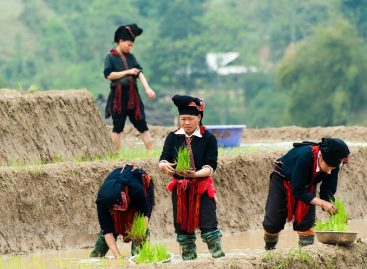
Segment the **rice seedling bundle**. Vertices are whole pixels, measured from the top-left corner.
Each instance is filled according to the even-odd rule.
[[[145,241],[142,245],[140,249],[139,254],[135,259],[134,261],[137,263],[149,263],[160,262],[166,260],[170,257],[170,255],[166,248],[163,244],[158,243],[154,244],[149,241]]]
[[[176,167],[176,171],[180,173],[185,173],[191,168],[191,164],[190,155],[188,148],[186,146],[182,146],[177,152],[177,158],[176,163],[177,163]]]
[[[338,212],[335,214],[330,216],[328,220],[326,221],[317,221],[315,227],[317,231],[346,231],[348,227],[347,223],[348,219],[348,215],[346,212],[345,207],[342,201],[336,199],[333,203],[336,208],[338,208]]]
[[[128,232],[130,238],[134,241],[143,241],[146,235],[147,226],[146,224],[144,215],[137,213],[136,213],[134,217],[133,223],[130,230]]]

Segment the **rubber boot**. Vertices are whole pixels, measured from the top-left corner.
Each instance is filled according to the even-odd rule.
[[[218,237],[214,239],[213,239],[208,242],[207,243],[209,251],[211,254],[213,258],[215,258],[224,257],[225,255],[224,251],[222,250],[221,239],[222,238]]]
[[[92,251],[90,255],[90,257],[104,257],[108,251],[109,249],[109,248],[105,240],[103,233],[103,231],[101,231],[98,233],[98,237],[95,245],[93,250]]]
[[[265,250],[271,250],[275,249],[278,242],[279,234],[269,234],[265,233],[264,236],[265,246]]]
[[[298,243],[299,247],[303,247],[305,246],[314,244],[314,241],[315,235],[301,236],[300,234],[299,238],[299,242]]]
[[[181,248],[181,255],[183,260],[193,260],[197,258],[196,245],[195,243],[191,244],[180,244]]]
[[[225,256],[225,254],[223,250],[222,251],[221,238],[221,233],[219,229],[215,229],[215,230],[206,231],[201,233],[202,240],[208,245],[209,252],[210,252],[213,258],[217,258]]]
[[[195,243],[196,239],[196,235],[194,234],[178,234],[177,237],[177,241],[180,245],[181,249],[181,255],[183,260],[192,260],[197,258],[196,245]]]

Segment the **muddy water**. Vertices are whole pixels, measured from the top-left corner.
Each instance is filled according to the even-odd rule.
[[[50,251],[19,256],[2,256],[0,259],[0,268],[14,269],[19,268],[40,269],[53,268],[57,269],[61,268],[65,269],[74,268],[91,268],[118,268],[129,263],[130,244],[119,243],[119,247],[124,258],[121,261],[113,260],[110,252],[107,253],[106,259],[88,258],[91,249],[74,249],[58,251]],[[242,256],[260,254],[264,252],[263,234],[262,230],[253,230],[239,233],[228,233],[223,235],[222,239],[223,247],[227,256]],[[297,247],[297,242],[298,238],[296,233],[292,229],[289,225],[280,235],[278,248],[293,248]],[[349,223],[349,231],[358,232],[358,238],[367,238],[367,220],[361,220],[359,221],[353,221]],[[179,247],[174,239],[160,240],[155,240],[152,238],[154,242],[158,242],[162,243],[175,255],[172,262],[176,263],[181,261],[179,253]],[[199,258],[206,258],[210,257],[207,247],[198,237],[197,244]],[[316,240],[315,244],[321,244]]]

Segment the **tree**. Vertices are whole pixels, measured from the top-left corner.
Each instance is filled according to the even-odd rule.
[[[367,80],[365,75],[367,71],[367,57],[365,53],[365,47],[355,30],[350,24],[344,21],[340,21],[332,27],[318,28],[313,36],[298,44],[293,52],[282,60],[277,68],[276,77],[277,88],[288,92],[290,96],[288,107],[289,123],[305,126],[313,126],[318,125],[325,126],[356,123],[366,121],[362,116],[366,112],[367,90]]]
[[[347,19],[351,21],[357,28],[360,35],[365,40],[367,40],[367,6],[365,1],[357,0],[342,0],[340,9]]]

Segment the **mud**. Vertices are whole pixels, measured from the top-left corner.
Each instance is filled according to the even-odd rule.
[[[128,160],[117,162],[100,161],[75,163],[71,161],[78,157],[91,157],[111,151],[110,128],[104,124],[98,114],[93,98],[86,90],[41,92],[32,94],[24,94],[8,90],[0,90],[0,164],[0,205],[0,254],[29,253],[37,250],[91,247],[99,230],[96,213],[95,200],[98,187],[108,173],[114,168],[132,162]],[[217,209],[220,226],[226,233],[260,229],[268,187],[269,177],[273,160],[283,154],[285,150],[251,153],[234,156],[220,156],[217,170],[214,178],[218,201]],[[280,267],[279,262],[289,256],[284,249],[273,252],[267,260],[259,255],[231,256],[219,260],[205,259],[189,262],[158,266],[170,268],[201,268],[205,266],[215,268],[365,268],[367,260],[367,246],[364,240],[347,248],[337,248],[330,246],[317,245],[306,248],[317,266],[294,260],[287,260],[290,264]],[[367,127],[353,127],[303,128],[291,126],[279,128],[245,129],[242,140],[245,143],[284,141],[317,140],[325,136],[339,137],[347,141],[366,142]],[[351,219],[366,218],[367,188],[366,184],[367,172],[365,164],[367,160],[367,148],[352,147],[350,163],[342,169],[337,197],[344,201]],[[133,160],[134,164],[144,168],[155,180],[156,203],[150,224],[153,239],[174,238],[172,220],[171,199],[165,188],[170,179],[157,170],[158,158]],[[150,132],[157,145],[162,144],[165,137],[174,127],[150,126]],[[126,127],[123,138],[123,144],[132,147],[141,144],[138,133],[130,126]],[[64,161],[60,163],[37,165],[9,165],[15,162],[34,163],[36,159],[43,163],[50,163],[56,158]],[[148,266],[137,266],[144,269]],[[317,214],[323,216],[322,211]]]
[[[318,127],[306,128],[295,126],[286,126],[288,127],[270,128],[262,128],[258,129],[254,128],[244,128],[241,142],[242,144],[261,143],[270,143],[291,142],[308,140],[311,141],[320,141],[322,137],[337,137],[348,142],[363,144],[367,144],[367,127],[357,126],[345,127],[347,126],[323,127]],[[152,137],[158,145],[162,144],[167,134],[175,129],[177,127],[167,127],[150,125],[149,127]],[[134,129],[132,125],[127,124],[122,137],[123,144],[128,147],[135,144],[140,143],[139,133]],[[107,128],[111,131],[113,127],[109,126]]]
[[[91,246],[98,231],[98,224],[96,215],[95,198],[98,188],[103,179],[114,167],[123,165],[127,162],[113,162],[100,161],[76,164],[71,162],[38,166],[26,166],[18,168],[0,167],[0,204],[7,205],[0,208],[1,219],[0,226],[0,253],[27,252],[39,249],[82,247]],[[280,153],[274,153],[249,154],[223,158],[219,159],[219,167],[214,178],[218,193],[218,214],[220,226],[227,232],[261,228],[263,213],[272,162]],[[343,169],[337,196],[345,202],[351,219],[358,219],[366,216],[365,206],[367,202],[367,188],[365,181],[367,174],[364,164],[367,158],[367,150],[360,149],[352,153],[350,164]],[[173,235],[171,204],[170,196],[166,189],[169,179],[158,171],[156,158],[141,160],[137,160],[133,163],[144,168],[155,179],[156,203],[151,222],[151,230],[155,238],[162,238]]]
[[[61,160],[72,160],[76,158],[87,157],[92,157],[103,154],[112,150],[112,143],[105,125],[100,118],[92,95],[86,90],[53,91],[30,93],[22,93],[18,91],[4,89],[0,89],[0,164],[23,163],[46,163],[56,159]]]

